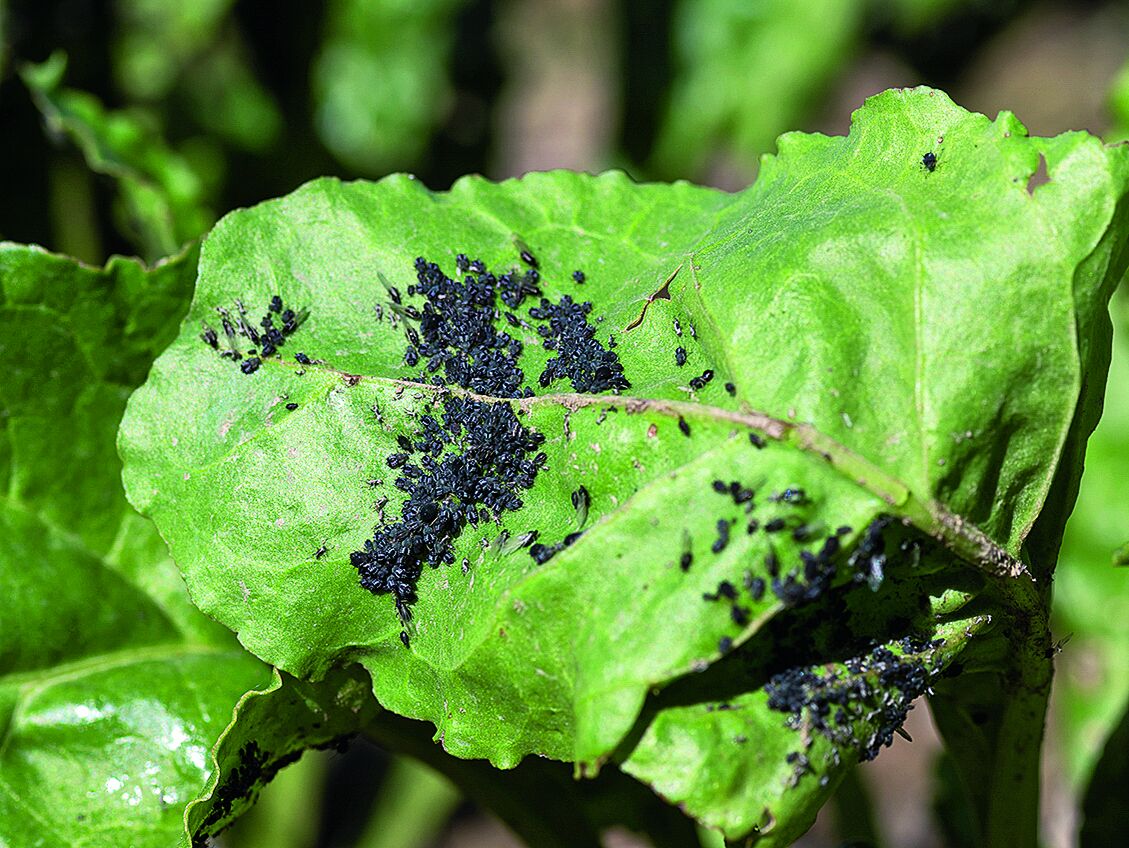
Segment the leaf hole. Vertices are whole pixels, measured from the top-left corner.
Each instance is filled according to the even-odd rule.
[[[1038,167],[1028,180],[1026,188],[1028,194],[1033,195],[1036,189],[1050,182],[1050,177],[1045,156],[1040,152]]]

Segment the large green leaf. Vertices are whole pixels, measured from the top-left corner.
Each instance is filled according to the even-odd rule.
[[[369,670],[384,707],[434,722],[447,751],[510,766],[534,751],[593,769],[615,752],[646,770],[642,751],[662,725],[635,727],[648,692],[711,664],[731,645],[784,662],[776,635],[798,619],[770,592],[736,619],[728,604],[700,600],[723,580],[766,578],[769,545],[788,569],[812,543],[736,529],[721,554],[710,553],[718,522],[745,516],[712,482],[737,480],[757,487],[761,521],[780,515],[824,533],[846,524],[848,548],[881,513],[901,516],[986,570],[1017,572],[1016,556],[1050,489],[1058,456],[1074,421],[1082,377],[1078,328],[1093,327],[1108,295],[1115,206],[1126,190],[1126,154],[1084,134],[1032,140],[1009,113],[994,121],[960,110],[938,91],[887,91],[857,111],[849,138],[787,134],[752,188],[732,196],[685,185],[635,185],[621,175],[538,174],[496,185],[471,177],[436,195],[406,176],[369,184],[320,180],[281,200],[228,215],[206,241],[196,297],[183,331],[132,399],[120,437],[128,496],[161,527],[200,607],[234,629],[252,652],[296,675],[318,677],[339,663],[358,661]],[[360,589],[350,557],[372,533],[374,499],[394,518],[403,498],[387,481],[386,461],[429,411],[452,395],[415,381],[404,361],[404,330],[372,310],[392,311],[386,284],[407,292],[417,255],[439,262],[451,274],[458,251],[481,257],[493,269],[515,265],[522,244],[533,246],[547,297],[571,293],[591,300],[600,342],[614,334],[630,388],[620,396],[546,393],[512,404],[524,426],[544,434],[547,458],[521,508],[454,540],[455,567],[424,569],[406,651],[392,600]],[[199,339],[200,326],[238,298],[255,312],[276,296],[310,313],[277,357],[249,375]],[[763,822],[761,807],[731,814],[750,786],[764,784],[764,807],[777,804],[781,762],[772,757],[728,779],[725,791],[679,790],[696,816],[736,836]],[[937,629],[924,588],[914,596],[918,614],[870,634],[868,646],[915,631],[951,646],[918,658],[928,668],[941,669],[970,631]],[[584,537],[543,565],[496,536],[537,530],[544,542],[557,542],[580,523],[568,496],[582,484],[592,496]],[[764,710],[764,691],[749,683],[757,747],[782,751],[798,744],[780,714]],[[795,798],[772,810],[779,839],[808,819],[826,786],[802,777]],[[537,334],[499,322],[526,343],[520,364],[531,381],[548,359]],[[727,728],[693,731],[702,759],[733,756]],[[821,750],[812,767],[829,777],[853,757]],[[811,494],[806,505],[773,504],[768,496],[793,486]],[[1052,180],[1027,190],[1043,156]],[[707,367],[717,378],[697,391],[686,388]],[[765,451],[750,446],[749,433],[770,439]],[[328,364],[295,364],[295,350]],[[575,267],[588,273],[582,287],[568,279]],[[674,360],[679,343],[689,352],[684,368]],[[694,561],[687,573],[677,566],[688,549]]]
[[[9,846],[167,846],[185,841],[184,807],[230,770],[228,748],[253,738],[271,761],[355,728],[366,717],[344,709],[323,710],[317,727],[301,723],[317,696],[332,706],[338,689],[272,682],[271,670],[240,648],[229,632],[195,610],[155,528],[126,504],[114,440],[129,392],[143,380],[154,356],[171,338],[186,307],[198,256],[195,248],[149,270],[136,261],[116,258],[101,270],[34,248],[3,243],[0,247],[0,353],[6,364],[0,379],[0,594],[0,843]],[[229,726],[236,701],[263,686],[255,695],[270,706]],[[219,767],[208,753],[223,733]]]
[[[42,64],[25,66],[21,73],[51,132],[67,138],[80,149],[90,169],[115,179],[119,195],[117,214],[121,228],[149,261],[175,253],[188,242],[199,237],[214,219],[206,204],[204,185],[188,163],[165,143],[147,115],[140,111],[109,111],[91,94],[62,87],[67,58],[59,52]]]

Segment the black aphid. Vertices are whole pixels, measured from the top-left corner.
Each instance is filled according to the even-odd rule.
[[[269,311],[275,313],[281,313],[283,309],[283,303],[282,298],[278,295],[273,295],[268,307]]]
[[[729,652],[733,646],[733,640],[729,637],[723,637],[719,640],[718,647],[719,653],[724,654]]]
[[[935,153],[931,151],[924,153],[921,162],[922,164],[928,172],[932,172],[935,170],[937,163],[937,158]]]
[[[705,387],[714,377],[714,373],[711,369],[707,369],[698,377],[692,378],[689,383],[691,389],[696,391]]]
[[[250,357],[242,362],[240,366],[241,370],[244,374],[252,374],[261,366],[261,360],[256,357]]]
[[[536,257],[527,249],[522,249],[519,254],[522,261],[527,265],[533,268],[539,268],[539,263]]]
[[[673,326],[676,336],[681,337],[682,335],[682,330],[681,325],[678,318],[673,318]]]
[[[731,619],[737,626],[742,627],[746,626],[749,622],[749,610],[746,608],[735,604],[731,609]]]
[[[780,565],[777,555],[774,550],[770,549],[766,555],[764,561],[766,571],[770,577],[776,577],[779,575]]]
[[[577,523],[579,527],[583,527],[587,520],[590,501],[590,496],[588,490],[581,484],[571,495],[571,501],[574,509],[577,515]]]
[[[692,565],[693,559],[692,551],[684,551],[680,558],[680,567],[683,572],[688,572]]]
[[[675,359],[676,365],[680,367],[684,366],[687,360],[687,355],[686,350],[680,346],[675,349]]]
[[[540,543],[533,545],[530,549],[530,556],[539,564],[543,564],[549,560],[557,551],[552,549],[550,546]]]
[[[206,324],[203,324],[203,331],[200,336],[202,340],[214,349],[218,349],[218,336],[215,330],[210,326]]]
[[[397,434],[396,439],[397,443],[403,452],[410,454],[414,449],[411,441],[405,434]]]
[[[576,270],[572,272],[572,279],[578,284],[583,284],[586,279],[584,272],[580,270]]]
[[[298,408],[298,404],[293,402],[285,404],[285,408],[289,411],[293,411]]]
[[[765,440],[755,432],[749,432],[749,440],[752,445],[759,450],[764,448],[766,444]]]
[[[764,532],[771,533],[780,532],[786,528],[786,520],[782,518],[774,518],[764,524]]]
[[[407,631],[401,629],[399,636],[400,640],[405,648],[410,648],[410,640]]]
[[[714,491],[723,494],[728,493],[729,489],[728,485],[723,481],[719,479],[715,479],[712,483],[712,487]]]
[[[408,459],[407,455],[403,453],[393,453],[388,458],[386,462],[389,468],[396,469],[404,466]]]
[[[690,337],[696,339],[696,331],[695,327],[693,323],[688,323],[688,329]]]
[[[402,303],[402,296],[397,287],[389,285],[387,290],[391,299],[394,304],[399,305]]]
[[[767,586],[763,578],[757,577],[752,580],[748,586],[750,596],[754,602],[758,602],[764,597]]]
[[[326,544],[322,543],[317,550],[314,555],[316,559],[321,559],[328,553],[328,549]]]
[[[684,435],[688,437],[691,435],[691,431],[690,426],[681,415],[678,419],[678,426],[680,430]]]
[[[730,523],[724,519],[719,519],[716,524],[718,534],[718,538],[711,546],[712,552],[716,554],[721,552],[728,545],[729,539]]]
[[[736,396],[736,387],[734,383],[730,382],[726,382],[724,385],[726,392],[731,396]]]

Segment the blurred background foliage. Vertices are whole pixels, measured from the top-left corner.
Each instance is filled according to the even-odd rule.
[[[152,262],[202,234],[226,211],[288,192],[314,176],[373,177],[407,169],[438,190],[468,171],[501,178],[551,166],[593,171],[618,166],[639,179],[690,179],[731,190],[748,184],[779,133],[790,129],[844,133],[852,110],[882,88],[923,83],[945,88],[963,106],[990,114],[1009,108],[1037,135],[1084,128],[1112,142],[1129,139],[1129,3],[1124,0],[415,0],[330,0],[324,4],[274,0],[65,0],[35,3],[0,0],[0,175],[7,200],[0,207],[0,238],[35,243],[99,264],[111,253],[135,253]],[[1129,567],[1113,564],[1129,531],[1129,297],[1123,290],[1113,303],[1116,335],[1105,417],[1091,441],[1079,504],[1069,526],[1056,584],[1055,621],[1061,644],[1046,754],[1044,830],[1048,846],[1105,845],[1109,832],[1123,834],[1129,778]],[[392,760],[365,742],[345,755],[310,755],[278,777],[255,812],[225,838],[229,846],[396,846],[518,844],[459,797],[450,784],[412,760]],[[959,822],[940,828],[928,810],[946,808],[951,782],[925,709],[912,713],[913,746],[900,744],[860,771],[803,842],[818,846],[857,836],[877,845],[925,847],[959,842]],[[626,830],[608,835],[608,845],[639,845]]]

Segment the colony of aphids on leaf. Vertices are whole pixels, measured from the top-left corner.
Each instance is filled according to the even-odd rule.
[[[398,517],[385,521],[386,495],[377,504],[381,522],[350,559],[365,590],[392,595],[401,622],[400,641],[410,648],[409,624],[423,567],[455,563],[455,543],[466,528],[497,520],[523,507],[522,493],[531,488],[549,457],[540,449],[546,437],[521,423],[510,400],[533,396],[520,363],[525,344],[508,329],[537,333],[550,356],[536,382],[543,390],[564,379],[578,393],[618,393],[631,387],[611,337],[602,345],[590,317],[593,306],[564,294],[554,301],[543,295],[540,262],[523,243],[519,255],[526,268],[493,273],[483,261],[458,254],[453,277],[422,257],[415,261],[415,282],[405,288],[407,297],[423,301],[417,306],[380,274],[389,299],[374,314],[405,334],[404,365],[419,372],[411,379],[441,389],[412,416],[413,431],[395,435],[397,450],[384,457],[385,466],[398,473],[393,484],[405,494]],[[840,548],[852,529],[844,526],[829,532],[811,514],[814,500],[798,485],[775,490],[717,479],[711,489],[727,499],[726,513],[714,521],[710,553],[728,556],[735,524],[749,536],[761,533],[767,550],[760,562],[743,564],[733,580],[721,580],[702,600],[727,605],[727,622],[737,630],[718,639],[717,652],[729,654],[768,594],[785,610],[817,602],[835,585],[857,581],[877,590],[886,568],[885,517],[871,523],[849,558]],[[899,655],[882,646],[847,664],[843,673],[799,665],[774,675],[766,688],[770,708],[787,713],[790,725],[816,729],[839,746],[856,747],[864,759],[874,756],[902,723],[910,701],[928,687],[929,675],[916,655],[929,646],[910,639]],[[306,317],[274,297],[257,327],[250,324],[239,300],[234,311],[218,308],[224,342],[220,356],[238,363],[248,375],[281,348]],[[488,546],[501,557],[525,548],[535,563],[544,564],[584,536],[593,498],[587,487],[580,484],[571,494],[576,528],[555,540],[538,541],[538,529],[514,535],[503,529]],[[864,706],[879,698],[882,718],[873,736],[861,742],[851,735]],[[695,565],[688,528],[677,564],[685,574]],[[714,378],[713,368],[688,381],[691,392],[702,392]],[[810,767],[806,753],[795,752],[789,761],[797,778]],[[221,349],[221,335],[206,324],[201,339],[216,351]],[[749,431],[749,443],[759,451],[767,444],[762,434]],[[693,437],[689,422],[679,414],[676,425],[684,437]],[[675,351],[675,366],[685,366],[689,354],[680,344]],[[301,367],[321,363],[299,351],[293,358]],[[674,316],[673,331],[681,339],[684,325]],[[570,275],[577,285],[587,280],[578,269]],[[601,411],[597,424],[618,407],[614,404]],[[725,392],[735,398],[736,385],[726,381]],[[323,543],[315,554],[318,560],[329,552]],[[687,321],[688,337],[697,339],[695,327]],[[379,406],[372,407],[378,425],[383,421]],[[367,485],[374,489],[384,482],[373,477]],[[462,559],[462,572],[469,573],[470,559]]]
[[[520,492],[531,487],[547,456],[538,450],[545,436],[522,426],[510,404],[450,394],[440,399],[441,414],[420,413],[412,439],[402,433],[397,440],[401,451],[387,457],[387,467],[402,471],[393,484],[407,494],[398,522],[379,527],[351,559],[365,589],[394,596],[402,620],[407,623],[423,566],[454,562],[453,544],[465,528],[522,508]],[[519,253],[528,270],[491,273],[482,261],[458,254],[455,265],[462,278],[448,277],[437,264],[419,257],[415,262],[416,279],[406,294],[424,298],[422,309],[404,306],[400,292],[389,285],[392,312],[405,322],[407,339],[404,361],[410,367],[423,365],[418,381],[445,388],[453,387],[498,400],[532,396],[519,361],[524,349],[522,341],[497,326],[502,318],[510,328],[534,326],[515,313],[529,297],[540,299],[528,312],[547,350],[554,351],[538,381],[543,388],[566,377],[575,391],[591,393],[629,388],[617,355],[597,341],[595,327],[587,320],[592,304],[575,302],[567,294],[554,303],[541,296],[539,262],[525,246]],[[535,543],[537,531],[518,536],[514,548],[527,547],[533,560],[541,564],[580,538],[580,529],[551,544]],[[582,486],[573,502],[587,514],[589,494]],[[572,277],[581,283],[584,274],[577,272]],[[408,645],[406,630],[400,638]]]
[[[285,307],[280,296],[274,295],[271,300],[265,313],[257,325],[248,320],[246,308],[240,300],[236,300],[234,310],[217,306],[215,311],[219,314],[222,337],[210,324],[204,323],[200,337],[208,346],[220,352],[221,357],[239,363],[243,374],[251,374],[258,370],[264,359],[275,355],[293,333],[297,331],[308,315],[306,310],[295,311]],[[247,344],[240,343],[239,339],[245,340]],[[274,325],[277,319],[279,326]]]

